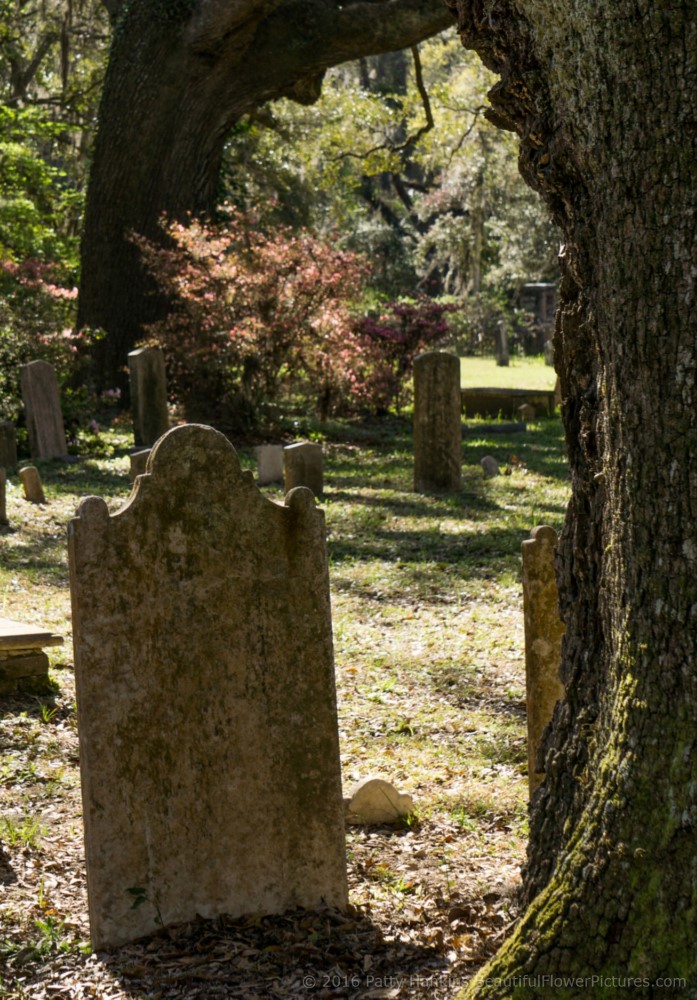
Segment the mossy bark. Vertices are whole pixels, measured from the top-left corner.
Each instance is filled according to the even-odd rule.
[[[132,0],[120,5],[99,113],[99,124],[88,193],[82,251],[78,325],[101,328],[108,334],[96,346],[96,378],[102,388],[124,383],[123,370],[127,354],[151,322],[161,318],[168,305],[156,295],[129,234],[136,233],[157,241],[162,214],[174,219],[207,212],[215,205],[223,149],[234,124],[246,113],[270,99],[286,95],[306,104],[318,98],[325,69],[364,54],[376,54],[406,47],[451,25],[454,19],[446,7],[431,0],[381,0],[338,5],[332,0],[243,0],[233,3],[216,0]]]
[[[684,979],[672,995],[697,997],[697,861],[697,323],[695,319],[697,189],[697,13],[691,0],[616,0],[608,5],[585,0],[457,0],[463,42],[502,76],[491,95],[495,122],[520,134],[520,171],[544,196],[563,231],[561,302],[554,339],[573,489],[558,556],[560,598],[566,627],[561,674],[567,693],[546,736],[545,781],[533,800],[524,892],[528,908],[506,945],[463,994],[469,999],[610,996],[625,979],[635,979],[632,996],[658,996],[660,979]]]

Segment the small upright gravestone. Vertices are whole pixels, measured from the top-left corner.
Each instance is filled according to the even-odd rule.
[[[486,455],[480,461],[483,471],[485,477],[492,478],[500,475],[500,468],[497,460],[492,456]]]
[[[209,427],[192,424],[174,428],[159,440],[125,507],[110,516],[102,498],[85,498],[68,530],[91,941],[96,949],[125,943],[172,924],[224,914],[276,913],[294,907],[347,904],[344,832],[324,517],[307,489],[293,490],[281,505],[263,497],[224,436]]]
[[[134,431],[134,441],[137,446],[147,447],[153,445],[169,428],[166,379],[164,357],[162,350],[156,347],[135,349],[128,354],[131,400]]]
[[[17,464],[17,458],[16,435],[14,424],[10,421],[0,421],[0,466],[6,469],[14,469]]]
[[[557,538],[554,528],[544,525],[533,528],[530,538],[522,543],[522,571],[523,583],[528,734],[528,767],[530,796],[544,779],[544,773],[537,770],[537,752],[544,730],[551,719],[556,702],[564,697],[564,688],[559,677],[561,641],[566,629],[559,617],[557,588],[554,561]]]
[[[41,504],[45,504],[46,500],[39,472],[34,466],[27,466],[20,470],[19,475],[23,487],[25,498],[29,502]]]
[[[31,456],[35,458],[51,459],[67,455],[67,446],[61,409],[57,379],[54,367],[45,361],[36,360],[21,367],[21,384]]]
[[[257,481],[259,486],[284,481],[284,450],[283,445],[266,444],[255,447],[255,453],[257,461]]]
[[[417,493],[457,491],[461,487],[462,435],[461,424],[460,362],[457,356],[443,352],[428,352],[416,358],[414,364],[414,488]]]
[[[321,445],[308,442],[300,442],[283,448],[284,491],[287,493],[298,486],[304,486],[311,490],[316,497],[321,497],[323,493],[323,457]]]

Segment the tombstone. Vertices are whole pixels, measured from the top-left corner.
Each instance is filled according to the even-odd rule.
[[[257,461],[257,481],[259,486],[284,481],[284,449],[282,445],[267,445],[259,445],[254,449]]]
[[[85,498],[68,529],[88,893],[93,948],[116,946],[174,924],[220,915],[269,914],[292,908],[347,905],[344,829],[324,516],[307,489],[294,489],[281,505],[263,496],[223,435],[195,423],[174,428],[158,441],[126,504],[111,516],[102,498]]]
[[[148,459],[152,449],[148,448],[139,450],[131,453],[129,457],[130,459],[129,478],[132,484],[138,475],[145,473]]]
[[[317,498],[323,495],[323,457],[321,445],[308,442],[300,442],[283,448],[283,469],[284,489],[286,493],[299,486],[304,486],[311,490]]]
[[[54,367],[45,361],[37,360],[21,366],[21,388],[25,411],[31,458],[51,459],[67,455],[67,446],[61,409],[57,378]]]
[[[403,822],[415,810],[414,801],[410,795],[399,793],[392,783],[380,777],[372,777],[359,782],[351,791],[346,801],[346,822],[350,825],[391,825]]]
[[[19,476],[23,486],[25,498],[29,502],[41,504],[46,504],[46,500],[41,481],[40,475],[36,467],[32,466],[27,466],[19,471]]]
[[[521,421],[525,422],[535,420],[537,416],[537,412],[534,406],[528,403],[526,403],[520,406],[517,411]]]
[[[419,493],[457,491],[461,486],[461,431],[460,360],[454,355],[442,352],[428,352],[416,358],[414,364],[414,490]]]
[[[550,339],[544,342],[544,354],[545,364],[548,366],[554,366],[554,348],[553,341]]]
[[[169,428],[169,420],[164,355],[159,347],[146,347],[131,351],[128,355],[130,378],[131,403],[134,431],[134,441],[137,446],[152,446]]]
[[[62,644],[63,638],[49,630],[0,617],[0,695],[20,693],[30,693],[39,694],[51,688],[48,672],[49,664],[48,656],[43,651],[44,647]]]
[[[530,796],[544,779],[544,773],[537,770],[537,753],[542,735],[552,716],[556,703],[564,697],[564,689],[559,676],[561,642],[565,628],[559,617],[557,587],[554,560],[557,538],[556,532],[549,526],[536,526],[531,533],[531,538],[522,542],[522,567],[524,610],[528,735],[528,767]]]
[[[497,460],[492,456],[484,456],[480,461],[485,477],[492,478],[500,475],[500,469]]]
[[[10,421],[0,421],[0,467],[4,467],[6,470],[15,468],[17,464],[17,458],[16,435],[14,424]]]
[[[6,510],[6,471],[4,467],[0,467],[0,525],[6,525],[8,522]]]
[[[510,363],[510,356],[508,332],[504,324],[502,323],[498,325],[495,334],[495,338],[496,360],[497,366],[508,367]]]

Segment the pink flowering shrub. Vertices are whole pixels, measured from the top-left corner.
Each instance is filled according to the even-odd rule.
[[[173,397],[183,405],[189,418],[217,419],[243,428],[254,424],[264,403],[275,403],[299,393],[310,399],[322,418],[341,409],[355,393],[355,360],[365,349],[355,334],[350,308],[365,282],[366,264],[355,254],[341,250],[329,240],[278,226],[270,235],[257,228],[254,218],[227,207],[224,221],[214,225],[193,221],[186,225],[171,223],[165,227],[171,242],[165,248],[134,237],[156,282],[171,304],[167,318],[151,327],[151,341],[162,345],[167,359],[168,383]]]
[[[79,395],[76,388],[86,361],[86,346],[89,336],[85,333],[75,334],[73,330],[77,292],[64,268],[56,263],[29,259],[19,263],[8,260],[0,261],[0,418],[16,420],[21,413],[20,366],[32,360],[45,360],[54,365],[63,388],[64,408],[69,410],[71,400],[77,404]],[[72,419],[72,413],[66,413],[67,420]]]
[[[446,316],[454,307],[439,303],[422,295],[416,299],[388,303],[380,314],[370,313],[357,319],[354,326],[354,334],[362,349],[362,377],[358,380],[363,401],[378,413],[384,413],[393,408],[399,411],[405,400],[408,385],[411,379],[415,357],[426,350],[435,348],[448,337],[449,328]]]

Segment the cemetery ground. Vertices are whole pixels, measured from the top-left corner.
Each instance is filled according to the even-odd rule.
[[[525,434],[502,434],[475,427],[463,438],[463,488],[450,497],[414,494],[410,423],[395,418],[379,423],[334,425],[320,437],[325,453],[325,495],[320,505],[326,511],[344,792],[358,779],[380,774],[414,797],[416,813],[400,827],[346,828],[351,910],[196,922],[105,954],[90,952],[85,886],[65,527],[83,496],[97,494],[115,511],[128,496],[130,432],[103,432],[102,455],[67,462],[38,462],[48,504],[25,502],[16,473],[9,476],[7,494],[8,528],[1,530],[1,615],[44,626],[65,636],[65,645],[50,650],[52,688],[43,694],[3,697],[0,706],[0,996],[11,998],[129,998],[452,997],[501,941],[516,914],[515,897],[527,834],[527,800],[524,651],[519,547],[536,523],[560,528],[569,488],[559,419],[531,422]],[[479,462],[487,453],[497,459],[504,475],[485,480]],[[251,448],[237,448],[243,467],[254,468]],[[281,487],[264,487],[264,494],[281,500]]]

